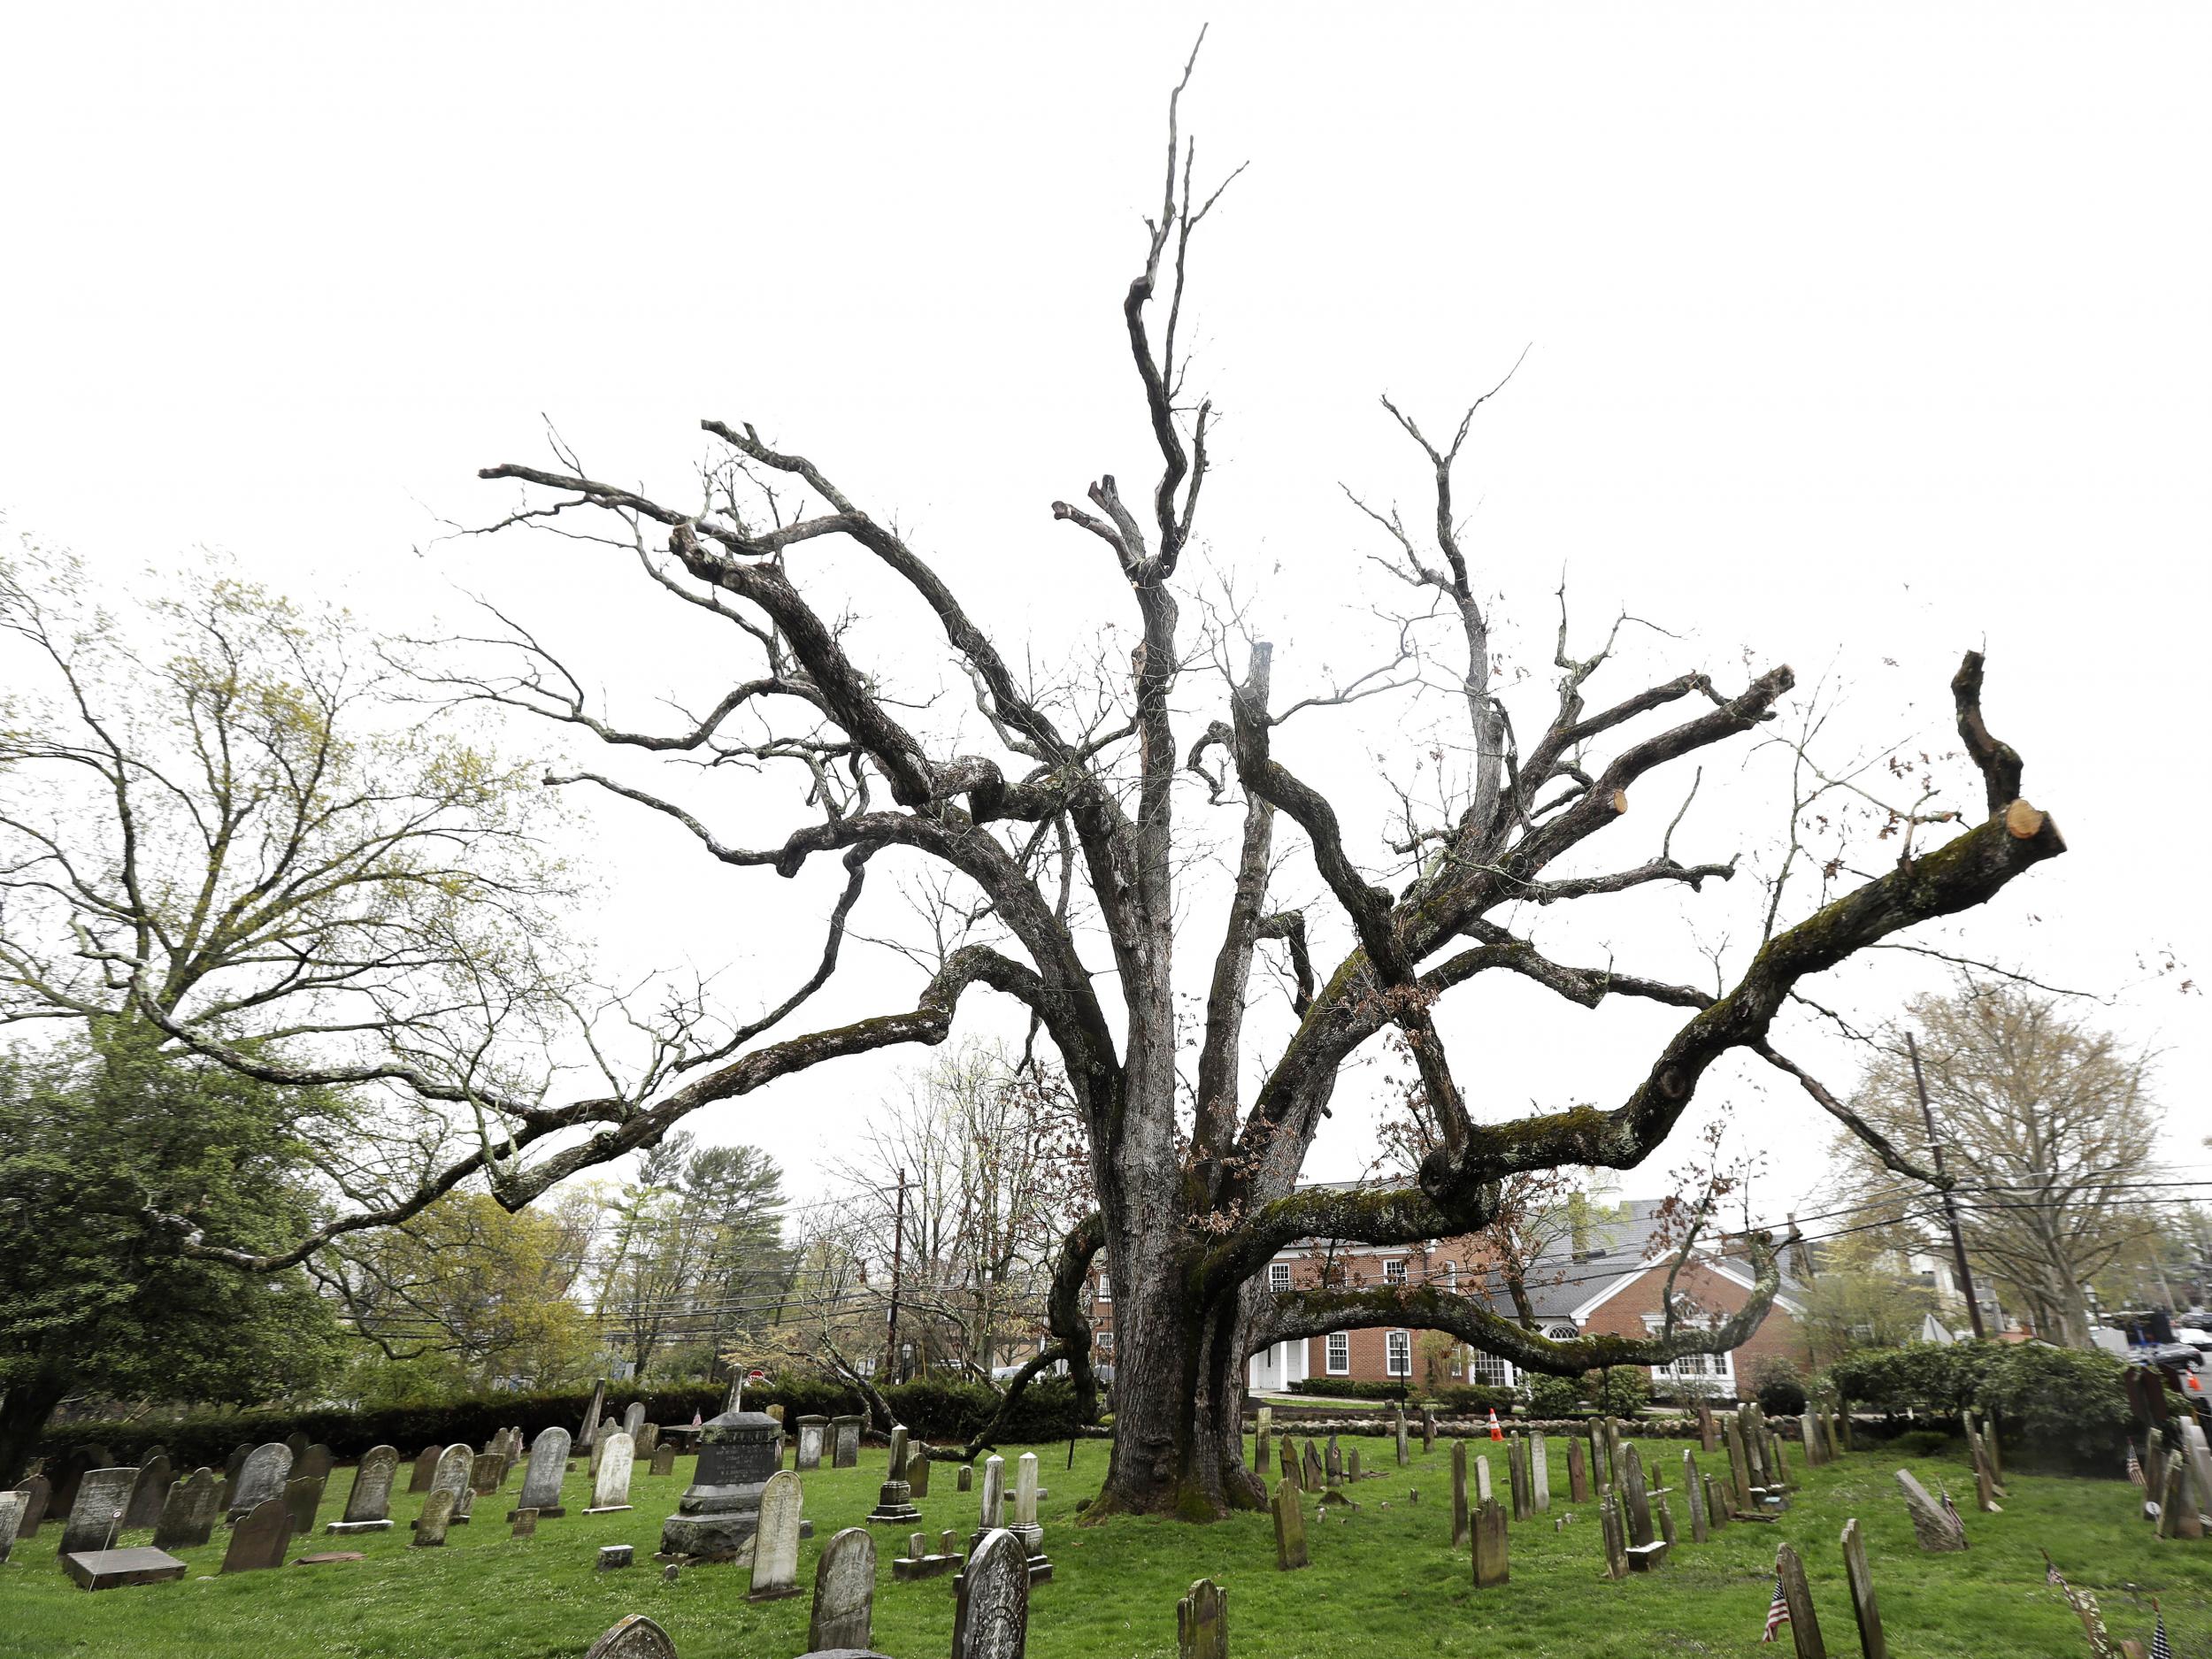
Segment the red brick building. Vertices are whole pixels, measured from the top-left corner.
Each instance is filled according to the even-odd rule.
[[[1557,1340],[1596,1333],[1640,1337],[1657,1332],[1668,1263],[1655,1240],[1656,1201],[1631,1201],[1612,1210],[1594,1210],[1587,1228],[1533,1264],[1525,1281],[1540,1330]],[[1510,1363],[1425,1328],[1360,1328],[1277,1344],[1250,1356],[1247,1386],[1256,1394],[1280,1394],[1308,1378],[1340,1378],[1352,1382],[1517,1385],[1522,1376]],[[1473,1296],[1509,1317],[1513,1304],[1495,1276],[1489,1251],[1479,1237],[1466,1237],[1390,1248],[1308,1238],[1286,1248],[1268,1266],[1270,1287],[1279,1290],[1401,1283],[1428,1284]],[[1732,1354],[1688,1356],[1652,1371],[1655,1391],[1663,1395],[1684,1382],[1736,1393],[1756,1359],[1770,1354],[1802,1359],[1801,1282],[1786,1271],[1782,1291],[1760,1329]],[[1724,1256],[1685,1266],[1676,1279],[1676,1297],[1716,1320],[1740,1310],[1750,1294],[1754,1279],[1743,1260]],[[1099,1363],[1112,1364],[1112,1294],[1110,1273],[1101,1269],[1093,1274],[1093,1320]]]

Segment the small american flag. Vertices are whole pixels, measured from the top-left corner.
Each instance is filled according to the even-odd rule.
[[[1947,1488],[1939,1485],[1939,1490],[1940,1505],[1949,1518],[1963,1541],[1965,1535],[1965,1528],[1962,1517],[1948,1494]]]
[[[1763,1644],[1775,1642],[1779,1626],[1791,1621],[1780,1576],[1778,1572],[1775,1580],[1773,1593],[1767,1613]]]
[[[2126,1458],[2126,1473],[2129,1479],[2139,1488],[2147,1488],[2146,1475],[2131,1440],[2127,1443]]]
[[[2173,1659],[2173,1651],[2169,1641],[2162,1617],[2162,1611],[2154,1599],[2155,1622],[2154,1636],[2149,1649],[2149,1659]]]

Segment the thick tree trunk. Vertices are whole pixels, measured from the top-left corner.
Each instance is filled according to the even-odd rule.
[[[67,1367],[50,1363],[9,1388],[0,1402],[0,1490],[8,1489],[22,1479],[36,1446],[53,1411],[69,1394],[74,1380]]]
[[[1197,1306],[1182,1288],[1180,1263],[1168,1259],[1146,1284],[1117,1276],[1115,1375],[1111,1391],[1116,1432],[1106,1486],[1084,1513],[1087,1522],[1120,1513],[1163,1514],[1196,1522],[1219,1519],[1233,1509],[1264,1507],[1265,1488],[1243,1457],[1242,1419],[1245,1379],[1242,1310],[1234,1298],[1227,1305]]]

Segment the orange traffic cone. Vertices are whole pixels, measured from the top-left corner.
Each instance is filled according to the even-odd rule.
[[[1489,1438],[1494,1441],[1502,1441],[1505,1439],[1494,1407],[1489,1409],[1488,1419]]]

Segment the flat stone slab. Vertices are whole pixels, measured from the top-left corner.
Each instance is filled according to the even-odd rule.
[[[966,1560],[964,1555],[933,1555],[918,1557],[894,1557],[892,1564],[895,1581],[919,1580],[959,1571]]]
[[[634,1507],[626,1503],[599,1508],[588,1508],[583,1511],[586,1516],[592,1516],[631,1511]],[[540,1518],[543,1518],[542,1511]]]
[[[312,1553],[296,1558],[292,1565],[315,1565],[347,1563],[366,1559],[363,1552],[342,1551]]]
[[[1639,1546],[1631,1546],[1625,1552],[1632,1571],[1648,1572],[1662,1563],[1665,1558],[1669,1547],[1663,1540]]]
[[[165,1552],[148,1547],[68,1553],[61,1557],[66,1576],[85,1589],[94,1591],[179,1579],[188,1571],[186,1563]]]
[[[325,1530],[328,1534],[350,1535],[391,1530],[394,1524],[390,1519],[352,1522],[339,1521],[327,1524]]]

